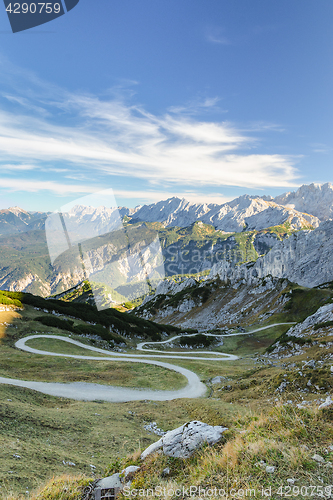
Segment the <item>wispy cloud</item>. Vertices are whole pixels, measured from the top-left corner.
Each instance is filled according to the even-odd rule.
[[[313,152],[318,153],[324,154],[328,154],[332,151],[332,147],[327,145],[328,144],[320,143],[313,143],[311,145]]]
[[[190,189],[200,186],[236,186],[248,188],[282,187],[295,186],[296,173],[295,158],[284,155],[251,153],[256,144],[256,138],[250,137],[230,122],[205,120],[177,109],[160,116],[150,113],[141,105],[122,99],[119,93],[108,98],[80,93],[74,94],[53,86],[49,87],[37,79],[29,80],[29,96],[18,93],[11,100],[6,99],[7,108],[0,110],[0,156],[5,165],[11,164],[35,165],[44,176],[38,181],[23,181],[19,185],[26,190],[49,189],[54,192],[90,192],[108,177],[112,179],[127,179],[127,184],[133,184],[137,180],[159,188],[166,188],[172,192],[178,192],[186,186]],[[1,181],[0,186],[14,189],[17,181],[6,178]],[[207,98],[201,106],[209,108],[217,103],[217,98]],[[83,184],[69,185],[66,175]],[[56,181],[51,180],[51,172],[58,173]]]
[[[206,28],[205,32],[206,40],[211,43],[215,44],[224,45],[230,45],[231,41],[225,36],[223,32],[224,30],[220,27],[213,27],[211,26]]]
[[[97,190],[91,186],[77,185],[71,184],[59,183],[52,181],[32,180],[25,178],[17,178],[13,179],[7,178],[0,178],[0,188],[5,188],[12,192],[24,191],[33,193],[34,192],[47,191],[51,192],[55,194],[64,196],[76,193],[91,193]]]
[[[3,163],[2,165],[1,163],[1,171],[4,172],[8,173],[16,171],[29,171],[34,170],[37,168],[36,165],[30,164],[13,164],[11,163],[7,164]]]
[[[185,116],[190,115],[196,115],[205,113],[211,113],[212,111],[221,113],[225,113],[228,111],[220,108],[218,104],[221,99],[217,96],[213,97],[196,98],[191,100],[183,105],[179,106],[171,106],[168,110],[169,113]]]
[[[134,199],[142,200],[142,202],[149,203],[156,202],[174,197],[183,198],[193,203],[211,203],[222,204],[232,200],[232,197],[227,197],[221,193],[205,193],[193,191],[183,191],[178,193],[169,191],[136,190],[114,189],[114,195],[119,199]]]

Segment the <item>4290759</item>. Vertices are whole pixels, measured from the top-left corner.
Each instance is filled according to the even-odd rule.
[[[60,3],[31,3],[29,4],[25,2],[21,3],[15,2],[16,3],[11,3],[7,6],[6,11],[11,14],[25,14],[29,13],[31,14],[39,13],[53,14],[51,13],[59,14],[61,10],[61,7]]]

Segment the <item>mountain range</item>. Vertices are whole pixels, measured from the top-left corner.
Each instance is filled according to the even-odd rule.
[[[71,214],[75,216],[78,222],[84,224],[105,222],[114,220],[116,210],[121,218],[127,217],[133,222],[160,222],[165,227],[187,227],[197,221],[212,225],[219,230],[227,232],[240,232],[244,230],[259,230],[289,222],[292,228],[297,230],[308,226],[317,227],[319,223],[332,217],[333,213],[333,183],[303,185],[297,191],[285,193],[274,198],[267,196],[253,196],[245,195],[223,204],[199,204],[175,197],[149,205],[139,206],[133,209],[124,207],[113,208],[105,207],[92,208],[78,205],[71,210]],[[18,207],[14,207],[0,211],[0,235],[19,233],[42,228],[43,224],[49,213],[45,212],[26,212]]]
[[[117,266],[112,271],[120,285],[118,291],[121,295],[127,279],[126,274],[134,258],[135,248],[142,247],[139,234],[142,229],[147,232],[155,231],[161,243],[166,276],[200,273],[213,269],[221,276],[238,276],[241,271],[246,274],[245,263],[257,261],[255,267],[259,277],[269,273],[311,286],[311,281],[316,284],[331,280],[331,225],[329,220],[333,213],[333,184],[327,183],[322,185],[314,184],[300,187],[297,191],[286,193],[277,197],[244,195],[224,204],[196,204],[176,197],[163,201],[130,209],[125,207],[112,208],[103,206],[95,208],[78,205],[63,215],[66,224],[70,224],[74,233],[90,235],[95,245],[87,245],[84,264],[89,276],[84,274],[79,254],[68,252],[52,266],[48,253],[45,231],[45,222],[51,213],[43,212],[28,212],[16,207],[0,211],[0,288],[18,291],[27,291],[45,296],[63,291],[76,285],[85,278],[105,276],[107,266],[117,261]],[[113,235],[122,221],[125,233],[118,238]],[[126,250],[125,241],[131,235],[133,249]],[[145,258],[153,260],[148,247]]]

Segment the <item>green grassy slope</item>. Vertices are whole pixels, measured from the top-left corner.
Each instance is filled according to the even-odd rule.
[[[45,396],[30,390],[0,385],[0,499],[27,499],[26,488],[31,492],[54,476],[67,476],[51,482],[31,499],[46,500],[78,500],[87,479],[121,470],[124,465],[137,462],[137,449],[143,449],[159,438],[144,429],[146,423],[155,421],[161,429],[170,430],[189,420],[200,420],[213,425],[222,425],[229,428],[224,440],[213,448],[205,448],[188,460],[182,461],[156,456],[148,459],[135,479],[133,487],[145,487],[175,485],[228,485],[232,487],[277,488],[294,476],[296,486],[332,484],[332,468],[320,465],[311,458],[317,452],[327,460],[333,461],[327,446],[333,444],[332,411],[317,411],[320,400],[333,390],[333,376],[330,371],[330,360],[333,356],[332,326],[327,325],[317,329],[311,343],[306,345],[303,353],[272,362],[262,356],[268,347],[288,327],[278,327],[251,335],[228,338],[220,349],[240,355],[241,359],[231,362],[183,361],[167,360],[194,370],[209,387],[206,398],[165,402],[140,402],[117,404],[94,402],[89,403]],[[74,326],[84,325],[83,316],[92,309],[83,305],[33,298],[29,295],[2,293],[4,298],[21,302],[23,310],[0,312],[0,375],[32,377],[47,380],[82,380],[101,383],[143,384],[161,388],[182,383],[178,378],[166,378],[164,373],[145,367],[140,372],[134,365],[121,363],[108,367],[101,361],[95,362],[45,358],[13,349],[16,338],[38,331],[68,335],[68,331],[45,325],[36,319],[49,314],[43,311],[44,305],[49,311],[64,307],[66,313],[60,319],[72,319]],[[292,297],[283,307],[280,318],[299,321],[333,297],[332,287],[309,290],[289,284],[286,292]],[[33,343],[36,348],[50,347],[56,352],[70,351],[59,341],[40,340]],[[272,476],[257,464],[262,460],[277,470]],[[309,359],[315,359],[318,365],[313,369],[301,367]],[[284,379],[289,382],[284,393],[275,392]],[[171,468],[171,477],[163,479],[161,472],[166,466]],[[303,398],[310,402],[305,408],[296,408]],[[211,378],[222,376],[221,383],[211,384]],[[70,478],[81,474],[84,479],[75,480]],[[271,316],[268,321],[274,322],[277,317]],[[74,305],[75,315],[69,314]]]

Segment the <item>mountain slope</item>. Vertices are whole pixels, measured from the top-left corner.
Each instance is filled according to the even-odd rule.
[[[224,261],[214,266],[211,272],[212,276],[219,275],[221,280],[235,282],[241,278],[249,282],[253,279],[270,275],[275,277],[288,279],[303,286],[314,287],[326,282],[333,281],[333,220],[328,220],[313,231],[305,231],[294,233],[288,238],[278,242],[266,255],[260,258],[252,265],[235,266]]]
[[[261,255],[265,254],[281,239],[288,237],[292,232],[288,224],[257,231],[244,231],[240,233],[226,233],[216,230],[212,226],[199,221],[186,228],[172,227],[164,228],[161,224],[151,223],[127,224],[124,231],[115,231],[93,239],[85,246],[86,250],[84,261],[86,275],[84,274],[81,261],[75,247],[59,256],[52,267],[50,260],[44,231],[32,231],[0,237],[0,287],[14,291],[24,291],[45,296],[56,294],[73,287],[86,278],[96,282],[107,282],[109,287],[127,298],[121,302],[137,297],[137,288],[135,276],[130,279],[134,289],[129,285],[128,272],[132,257],[138,249],[151,241],[158,235],[161,246],[165,272],[167,276],[208,272],[214,264],[224,261],[235,263],[254,261]],[[147,264],[154,257],[148,246],[146,253]],[[132,242],[133,252],[129,252],[127,236]],[[113,275],[106,275],[108,266],[112,265]],[[141,295],[146,294],[143,287]],[[143,278],[138,275],[137,281]]]
[[[165,227],[176,226],[185,227],[199,220],[205,223],[213,225],[216,229],[228,232],[241,232],[245,227],[250,230],[260,230],[272,226],[283,224],[289,222],[292,228],[296,230],[304,228],[317,227],[319,223],[318,219],[311,215],[301,213],[291,208],[279,205],[273,201],[265,200],[259,197],[254,197],[245,195],[221,205],[213,204],[197,204],[188,202],[184,199],[172,198],[140,208],[132,217],[132,221],[158,222],[162,223]]]
[[[0,211],[0,288],[36,293],[44,296],[61,292],[90,277],[95,282],[104,282],[108,277],[105,268],[113,269],[110,277],[116,279],[116,284],[110,287],[125,297],[124,290],[116,288],[128,284],[125,270],[130,268],[130,260],[136,260],[132,253],[127,251],[128,245],[125,240],[129,235],[155,231],[161,242],[166,276],[201,273],[215,266],[218,273],[229,278],[248,271],[237,263],[254,262],[259,257],[269,253],[265,260],[259,259],[255,268],[259,277],[268,273],[310,286],[331,280],[332,276],[329,264],[331,257],[329,240],[325,244],[327,229],[320,227],[312,238],[310,230],[319,226],[319,219],[309,214],[313,210],[324,218],[331,214],[333,209],[333,186],[328,183],[321,186],[317,185],[303,186],[294,193],[287,193],[275,199],[245,195],[225,204],[194,204],[183,199],[175,198],[133,209],[122,207],[117,208],[74,206],[63,218],[74,241],[72,249],[60,256],[51,267],[44,226],[47,213],[29,213],[17,207]],[[85,275],[78,251],[77,242],[90,238],[86,245]],[[130,237],[134,249],[142,249],[139,236]],[[293,233],[302,229],[307,231],[293,236],[282,247],[279,240],[288,238]],[[123,222],[124,232],[118,239],[117,230]],[[308,215],[288,205],[307,211]],[[119,265],[113,266],[118,259]],[[133,300],[129,295],[126,300]]]
[[[0,235],[9,235],[28,231],[42,228],[48,213],[38,212],[27,212],[18,207],[13,207],[8,209],[0,210]]]
[[[177,325],[183,328],[192,328],[203,331],[219,329],[226,330],[253,325],[293,322],[301,321],[314,312],[333,297],[331,288],[319,289],[300,288],[286,279],[275,278],[271,276],[254,279],[249,283],[242,279],[232,282],[223,282],[217,277],[209,277],[200,281],[191,278],[178,282],[168,279],[160,283],[154,294],[147,297],[139,307],[134,310],[135,314],[141,317],[159,322]]]
[[[298,211],[305,212],[309,214],[312,214],[323,221],[333,217],[333,184],[329,183],[304,185],[294,192],[288,192],[274,198],[274,202],[284,206],[292,208]]]

